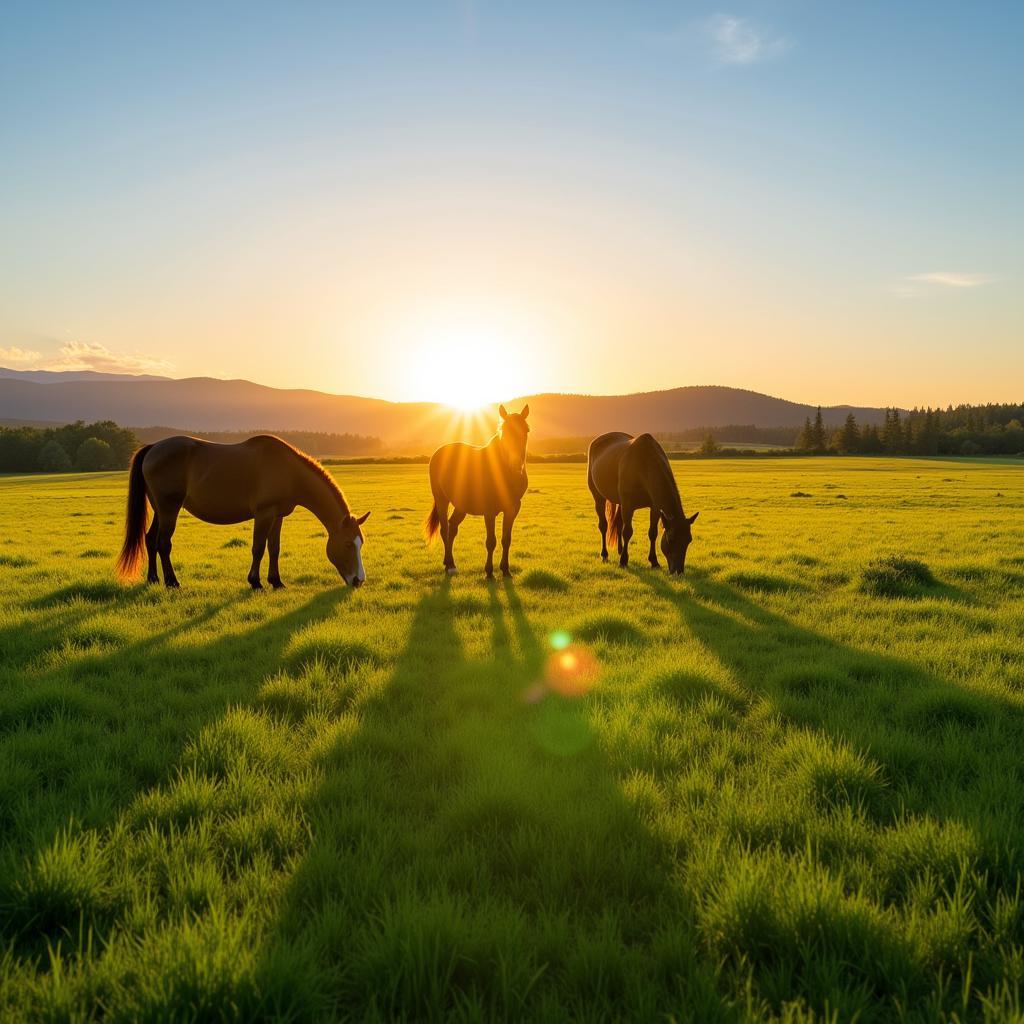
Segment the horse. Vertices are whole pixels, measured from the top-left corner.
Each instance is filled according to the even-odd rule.
[[[172,539],[181,507],[208,524],[233,524],[254,520],[251,567],[247,579],[253,590],[262,589],[260,569],[265,549],[269,549],[269,584],[276,589],[283,587],[278,567],[282,521],[299,505],[313,513],[328,531],[326,554],[346,584],[357,587],[366,580],[361,553],[364,538],[361,527],[370,514],[354,517],[339,486],[319,462],[274,435],[258,435],[236,444],[221,444],[187,436],[173,436],[137,449],[130,464],[124,544],[117,562],[117,573],[123,581],[135,577],[145,550],[148,555],[148,583],[159,583],[155,559],[159,553],[165,585],[171,589],[180,586],[171,562]],[[152,524],[147,528],[148,512],[147,501],[155,509]]]
[[[594,499],[602,543],[601,560],[608,561],[607,544],[617,544],[622,568],[629,562],[628,546],[633,533],[632,519],[635,509],[650,508],[649,561],[652,567],[659,568],[656,547],[659,520],[665,526],[660,546],[667,561],[669,574],[684,574],[687,549],[692,540],[691,528],[699,513],[685,516],[676,481],[664,449],[648,432],[635,437],[623,432],[609,432],[592,440],[588,454],[588,485]]]
[[[496,545],[495,526],[497,514],[503,516],[501,571],[504,577],[510,577],[509,558],[513,525],[527,489],[528,480],[525,467],[529,408],[528,403],[520,413],[509,414],[503,404],[499,408],[501,423],[498,431],[485,446],[475,446],[460,442],[446,444],[435,451],[429,462],[429,476],[433,502],[425,523],[425,532],[428,546],[439,533],[444,543],[444,567],[449,576],[456,572],[453,547],[459,526],[467,515],[484,516],[486,528],[486,578],[493,578],[493,553]],[[449,517],[449,503],[454,507]]]

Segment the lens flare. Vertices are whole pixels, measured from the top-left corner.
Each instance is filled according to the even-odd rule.
[[[556,652],[550,657],[546,665],[545,682],[550,690],[565,697],[580,697],[589,691],[597,681],[599,668],[596,658],[585,648],[575,645]]]
[[[549,643],[552,648],[557,651],[563,650],[571,644],[572,640],[571,636],[567,631],[559,630],[550,634],[549,639]]]

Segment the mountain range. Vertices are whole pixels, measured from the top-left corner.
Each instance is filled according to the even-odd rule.
[[[223,430],[263,431],[304,430],[377,436],[388,450],[422,450],[457,435],[472,441],[490,434],[497,420],[496,407],[485,407],[475,421],[454,421],[451,409],[438,403],[396,402],[303,389],[279,389],[247,381],[203,377],[180,379],[81,372],[0,370],[0,418],[7,421],[68,421],[110,419],[127,426],[140,427],[169,425],[184,432]],[[529,401],[532,424],[536,438],[586,437],[608,430],[663,433],[740,424],[761,427],[798,427],[815,407],[746,390],[719,386],[688,386],[653,392],[612,396],[541,394],[511,398],[506,404],[515,411]],[[882,423],[885,409],[841,405],[821,408],[827,426],[839,426],[851,411],[860,423]]]

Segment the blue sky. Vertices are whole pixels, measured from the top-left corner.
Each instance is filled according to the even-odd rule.
[[[153,369],[179,376],[209,374],[397,398],[434,397],[453,373],[485,399],[534,390],[614,392],[717,382],[818,402],[936,403],[1018,399],[1023,372],[1024,4],[817,3],[781,1],[750,4],[614,3],[8,4],[0,54],[0,365]]]

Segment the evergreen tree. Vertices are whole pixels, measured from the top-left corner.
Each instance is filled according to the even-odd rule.
[[[861,442],[861,434],[856,422],[855,416],[852,412],[847,415],[843,428],[839,431],[837,446],[839,451],[846,453],[853,453],[859,450]]]
[[[817,409],[812,431],[812,447],[814,451],[821,452],[825,451],[827,443],[827,436],[820,405]]]
[[[890,454],[899,454],[904,448],[904,438],[901,419],[898,409],[895,408],[886,412],[886,419],[882,435],[882,442],[885,451]]]
[[[801,450],[806,451],[811,451],[814,447],[814,434],[811,422],[809,417],[807,417],[802,431],[798,439],[796,447]]]

